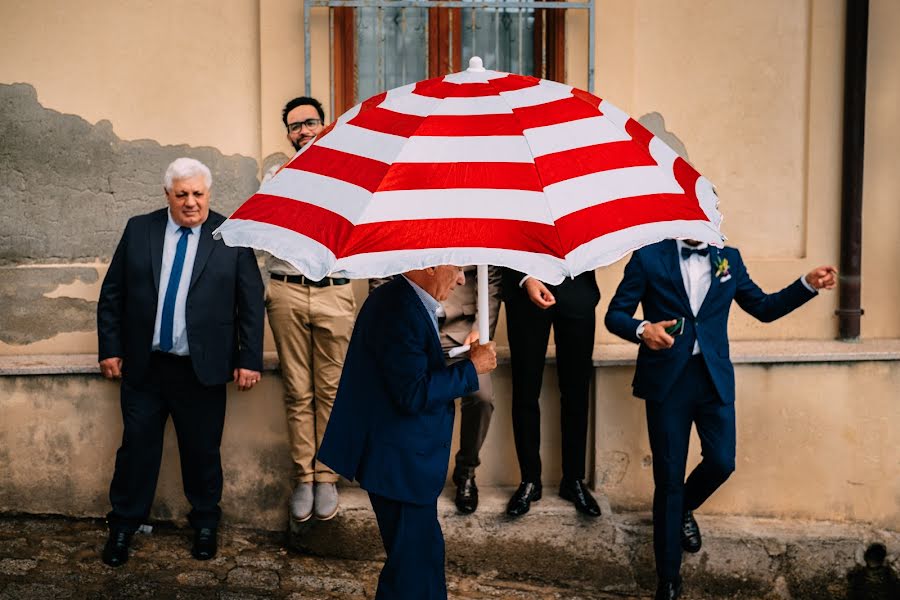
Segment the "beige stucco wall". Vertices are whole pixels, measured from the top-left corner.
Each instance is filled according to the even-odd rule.
[[[870,7],[867,86],[865,166],[864,180],[862,304],[866,313],[862,320],[861,336],[871,338],[900,337],[900,312],[897,308],[897,300],[900,296],[900,279],[889,276],[891,265],[900,263],[900,195],[897,188],[898,178],[897,168],[900,163],[900,79],[895,75],[900,60],[900,3],[892,0],[872,0]]]
[[[652,112],[663,114],[667,129],[684,142],[692,162],[719,187],[729,242],[741,247],[754,277],[765,289],[777,289],[819,263],[837,263],[840,201],[843,5],[841,0],[747,3],[736,0],[707,0],[684,4],[655,0],[598,0],[596,4],[596,91],[636,116]],[[218,3],[207,0],[128,5],[91,1],[76,3],[46,0],[30,3],[5,3],[0,9],[0,30],[6,50],[0,58],[0,82],[23,81],[35,86],[40,102],[50,108],[79,115],[91,122],[107,118],[122,139],[150,138],[164,144],[210,145],[226,153],[237,152],[260,161],[275,153],[290,153],[279,116],[283,101],[303,91],[303,19],[301,3],[288,0]],[[900,260],[900,204],[892,200],[900,123],[897,116],[898,90],[892,67],[900,56],[900,43],[892,33],[900,24],[900,8],[889,0],[872,1],[865,200],[864,281],[864,336],[900,337],[900,315],[890,300],[900,292],[896,279],[882,276],[884,266]],[[775,327],[762,326],[737,310],[732,323],[733,339],[833,338],[836,334],[836,294],[830,294],[805,313],[788,316]],[[318,9],[313,16],[313,92],[329,104],[327,12]],[[568,71],[573,84],[586,85],[586,14],[573,12],[567,19]],[[598,312],[601,316],[621,274],[622,262],[597,272],[605,298]],[[91,351],[85,334],[67,334],[49,344],[59,352]],[[46,342],[31,347],[0,348],[2,352],[47,352]],[[184,22],[193,24],[189,36],[175,29]],[[613,340],[598,321],[600,341]]]
[[[900,419],[896,393],[900,386],[900,370],[890,361],[834,364],[778,365],[740,365],[737,369],[738,456],[736,473],[702,509],[710,513],[865,522],[892,530],[900,529],[900,481],[896,456],[900,436],[895,425]],[[92,375],[0,377],[0,467],[5,475],[0,490],[0,510],[99,516],[108,511],[108,487],[122,430],[117,386]],[[222,452],[226,480],[222,505],[229,522],[278,529],[285,527],[290,464],[279,377],[269,374],[253,392],[239,393],[230,388]],[[627,395],[632,367],[607,367],[596,370],[596,404],[593,421],[596,432],[593,461],[597,490],[607,495],[614,510],[650,510],[652,479],[642,402]],[[485,444],[477,480],[482,485],[516,485],[518,477],[509,413],[509,366],[498,370],[496,417]],[[167,428],[162,467],[153,514],[155,518],[182,520],[188,509],[182,493],[176,441],[171,422]],[[560,477],[559,435],[555,369],[548,366],[545,376],[545,410],[542,416],[544,483],[553,491]],[[694,438],[689,467],[699,460],[699,445]]]
[[[896,449],[900,444],[896,425],[900,420],[900,370],[895,362],[736,365],[736,393],[737,447],[736,472],[702,508],[710,513],[857,521],[867,521],[893,530],[900,526],[900,480]],[[634,368],[620,367],[597,370],[595,382],[597,403],[595,481],[608,495],[613,506],[628,509],[645,508],[652,489],[652,461],[646,431],[644,401],[627,396]],[[692,437],[688,470],[700,461],[700,445],[695,430]]]
[[[164,144],[186,144],[216,147],[226,154],[239,153],[257,158],[260,151],[260,111],[259,10],[256,1],[215,2],[208,0],[160,0],[152,2],[108,2],[100,0],[36,0],[0,3],[0,37],[3,41],[3,51],[0,55],[0,83],[26,82],[36,87],[40,101],[49,108],[81,116],[92,123],[104,119],[111,121],[116,133],[124,139],[152,139]]]
[[[636,117],[657,111],[685,146],[691,161],[719,187],[727,236],[742,249],[755,280],[768,290],[778,289],[816,264],[838,262],[844,17],[842,0],[740,1],[596,0],[596,91]],[[205,146],[260,162],[276,153],[290,154],[279,115],[284,101],[303,92],[303,4],[297,0],[163,1],[148,3],[38,1],[0,3],[0,84],[23,82],[34,86],[41,105],[95,122],[109,120],[118,138],[184,146],[187,154]],[[865,520],[897,526],[896,434],[898,385],[896,362],[869,364],[738,368],[740,441],[738,472],[709,506],[712,511]],[[120,425],[113,386],[90,376],[65,379],[0,379],[0,408],[12,417],[0,426],[0,451],[14,452],[15,486],[0,487],[0,499],[25,489],[35,511],[56,509],[48,504],[68,496],[89,515],[105,511],[105,494]],[[900,5],[893,0],[871,0],[863,262],[863,337],[900,338],[900,280],[891,273],[900,256],[900,203],[895,200],[900,131],[900,87],[895,72],[900,59]],[[262,389],[231,401],[225,451],[230,470],[226,504],[256,498],[247,490],[255,486],[278,498],[287,481],[271,474],[286,471],[286,448],[278,378],[268,376]],[[639,467],[647,451],[642,412],[629,393],[630,369],[622,367],[597,372],[597,478],[616,506],[643,507],[649,492],[649,469]],[[733,339],[830,339],[836,335],[836,294],[827,294],[774,325],[760,325],[736,309],[731,326]],[[496,376],[497,414],[485,450],[484,481],[514,484],[517,477],[509,417],[510,373],[503,367]],[[0,355],[96,352],[96,334],[88,330],[62,333],[26,344],[0,343]],[[558,417],[553,368],[548,368],[544,394],[544,456],[548,483],[558,476]],[[313,14],[313,93],[329,105],[327,10]],[[567,67],[572,84],[586,85],[586,16],[567,16]],[[181,500],[171,434],[160,492],[162,505],[175,514]],[[62,285],[46,295],[96,300],[106,263],[92,261],[79,264],[97,271],[97,280]],[[603,294],[597,317],[602,317],[622,272],[623,262],[597,272]],[[58,493],[52,475],[62,473],[61,464],[83,477]],[[29,482],[47,453],[58,458],[44,477]],[[283,505],[266,508],[270,524],[282,516]],[[614,341],[597,319],[598,341]],[[501,318],[497,342],[506,344],[505,320]],[[40,261],[47,270],[74,266]],[[54,455],[52,444],[75,451]],[[366,286],[358,281],[354,287],[361,300]],[[774,462],[770,447],[784,449]]]

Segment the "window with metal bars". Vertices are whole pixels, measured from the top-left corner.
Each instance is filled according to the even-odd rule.
[[[340,114],[356,103],[382,91],[417,81],[462,70],[471,56],[481,56],[486,68],[535,76],[558,81],[565,81],[565,7],[586,8],[589,4],[547,0],[306,0],[307,12],[311,6],[329,6],[332,45],[331,64],[334,114]]]

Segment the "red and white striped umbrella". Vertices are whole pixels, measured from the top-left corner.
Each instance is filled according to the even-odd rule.
[[[217,230],[227,244],[257,248],[287,260],[313,280],[337,273],[352,278],[383,276],[439,264],[487,264],[509,266],[550,283],[614,262],[632,250],[666,238],[692,238],[721,246],[717,200],[710,182],[658,138],[615,106],[589,93],[561,83],[483,69],[479,58],[473,58],[467,71],[408,85],[377,95],[346,112],[304,148]]]

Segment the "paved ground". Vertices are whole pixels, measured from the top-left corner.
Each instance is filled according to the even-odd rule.
[[[221,532],[219,556],[212,561],[200,562],[189,557],[191,531],[172,527],[157,528],[152,535],[136,535],[130,561],[122,568],[112,569],[101,563],[99,555],[106,536],[103,524],[95,520],[78,520],[59,518],[0,517],[0,600],[158,598],[238,600],[259,598],[360,600],[373,598],[380,563],[375,561],[334,560],[302,555],[286,549],[281,535],[226,528]],[[494,573],[465,573],[452,569],[448,573],[449,598],[460,600],[493,599],[553,599],[606,600],[639,597],[607,594],[594,590],[565,588],[544,582],[503,581]]]

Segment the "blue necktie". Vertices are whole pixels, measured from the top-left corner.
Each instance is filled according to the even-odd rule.
[[[164,352],[169,352],[173,346],[173,321],[177,292],[183,269],[189,235],[193,233],[191,229],[183,226],[178,231],[182,234],[177,244],[175,256],[172,265],[163,306],[160,329],[160,349]]]
[[[693,254],[697,254],[701,256],[708,256],[709,252],[708,248],[699,249],[695,248],[683,247],[681,249],[681,255],[682,259],[686,259],[690,258]]]

